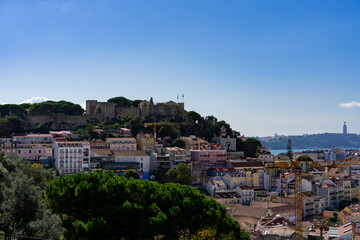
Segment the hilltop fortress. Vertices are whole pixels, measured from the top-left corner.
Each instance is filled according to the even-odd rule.
[[[165,103],[151,104],[148,100],[141,101],[137,107],[118,106],[118,104],[111,102],[99,102],[95,100],[86,100],[86,115],[91,118],[95,117],[99,121],[103,121],[107,120],[112,119],[119,116],[122,117],[129,117],[134,118],[138,116],[141,117],[155,118],[158,117],[165,117],[170,119],[177,115],[185,115],[184,103],[177,103],[170,101]]]
[[[87,120],[91,120],[95,123],[103,121],[107,121],[119,117],[123,118],[128,117],[132,118],[139,117],[145,117],[155,121],[159,118],[173,119],[176,116],[185,116],[186,112],[184,108],[184,103],[176,103],[172,101],[161,103],[153,104],[146,100],[139,102],[138,106],[119,106],[119,104],[112,102],[99,102],[96,100],[86,100],[86,113],[83,115],[68,115],[61,113],[56,113],[52,115],[35,115],[26,116],[26,128],[31,129],[35,128],[40,124],[45,125],[54,130],[61,129],[74,129],[86,125]]]

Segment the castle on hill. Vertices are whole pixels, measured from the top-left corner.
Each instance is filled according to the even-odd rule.
[[[165,103],[161,103],[153,104],[145,100],[139,103],[138,107],[130,106],[132,107],[124,106],[120,106],[113,102],[99,102],[96,100],[86,100],[86,115],[91,118],[95,118],[99,121],[104,121],[115,118],[118,116],[125,117],[129,117],[134,118],[138,116],[141,117],[146,117],[150,118],[163,117],[171,119],[176,115],[182,116],[186,113],[184,109],[184,103],[177,103],[170,101]]]
[[[51,129],[74,129],[86,125],[87,120],[91,120],[95,123],[103,121],[108,121],[117,117],[123,118],[128,117],[132,118],[139,117],[143,117],[157,121],[159,118],[171,120],[176,116],[185,116],[186,112],[184,108],[184,103],[176,103],[172,101],[161,103],[153,104],[150,102],[145,100],[140,102],[137,107],[133,106],[120,106],[119,104],[112,102],[99,102],[96,100],[86,100],[86,113],[83,115],[67,115],[63,113],[56,113],[52,115],[32,115],[26,116],[26,129],[34,129],[40,124],[47,126]]]

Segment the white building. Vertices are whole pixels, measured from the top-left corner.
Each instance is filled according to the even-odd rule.
[[[235,192],[239,194],[242,200],[242,204],[250,204],[250,202],[254,200],[254,189],[248,186],[240,186],[235,189]]]
[[[259,153],[257,159],[257,161],[264,162],[273,162],[274,160],[274,155],[270,154],[272,153],[268,153],[264,152],[266,153]]]
[[[137,143],[135,138],[107,138],[106,141],[107,144],[109,144],[110,150],[115,151],[136,151],[137,149]]]
[[[215,193],[221,192],[225,192],[226,190],[226,186],[222,180],[211,180],[206,184],[206,188],[210,195],[213,196],[214,196]]]
[[[222,136],[217,139],[217,143],[221,146],[221,148],[226,150],[229,151],[236,151],[236,138],[232,138],[228,135],[227,137],[222,137]]]
[[[91,158],[93,162],[98,162],[100,166],[103,170],[109,170],[118,171],[130,169],[134,169],[140,172],[149,173],[150,171],[150,156],[144,151],[113,151],[109,149],[92,149],[91,154]]]
[[[164,150],[165,154],[168,154],[170,159],[170,167],[172,168],[176,168],[177,164],[181,163],[186,163],[190,162],[190,151],[182,148],[176,147],[165,147]]]
[[[60,175],[64,175],[73,174],[79,172],[89,171],[90,161],[90,146],[88,142],[68,142],[54,141],[52,151],[53,149],[53,153],[54,165],[59,172]]]

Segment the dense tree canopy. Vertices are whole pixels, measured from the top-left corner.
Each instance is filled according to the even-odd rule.
[[[0,119],[0,136],[10,136],[11,133],[19,133],[24,131],[24,120],[18,116],[10,115]]]
[[[70,103],[72,102],[62,101],[57,102],[53,101],[45,101],[47,102],[37,103],[33,104],[29,107],[28,112],[31,115],[50,115],[54,113],[63,113],[69,115],[81,115],[84,113],[84,109],[78,104]]]
[[[175,147],[184,148],[185,148],[185,143],[182,139],[178,138],[174,140],[173,144]]]
[[[245,156],[252,157],[256,157],[258,152],[259,147],[263,146],[259,143],[261,142],[256,139],[252,138],[248,138],[243,142],[244,144]]]
[[[193,233],[200,231],[204,228],[216,229],[215,239],[224,239],[230,235],[235,239],[249,239],[248,235],[241,231],[238,223],[226,214],[226,209],[214,200],[202,195],[197,189],[177,184],[160,184],[155,182],[130,179],[116,176],[110,172],[95,171],[89,174],[78,173],[52,182],[46,189],[45,195],[48,205],[54,213],[61,214],[65,231],[64,235],[66,239],[153,239],[157,236],[163,236],[163,239],[178,239],[182,231]]]
[[[0,201],[0,231],[4,231],[5,239],[10,239],[10,236],[16,233],[17,235],[53,239],[59,239],[62,233],[61,222],[60,218],[56,215],[52,214],[45,206],[40,196],[43,188],[52,180],[54,175],[49,171],[43,169],[41,165],[37,164],[30,165],[28,161],[24,159],[16,158],[10,159],[5,156],[4,153],[0,152],[0,189],[1,194]]]
[[[108,99],[108,102],[113,102],[117,104],[118,106],[123,107],[138,107],[139,103],[143,100],[131,100],[121,96],[120,97],[116,97]]]
[[[9,115],[23,116],[27,114],[28,105],[27,107],[27,105],[5,104],[4,105],[0,105],[0,117],[5,117]]]
[[[124,175],[124,177],[128,178],[128,179],[132,177],[134,179],[140,179],[140,175],[139,174],[136,170],[130,169],[126,171]]]
[[[168,169],[170,170],[166,173],[168,181],[171,182],[175,183],[179,183],[183,185],[192,185],[193,177],[192,178],[190,167],[189,167],[184,163],[179,163],[176,167],[175,169]]]

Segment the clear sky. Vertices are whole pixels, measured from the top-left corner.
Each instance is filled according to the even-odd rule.
[[[0,103],[18,103],[33,97],[43,97],[55,100],[67,100],[81,104],[90,99],[105,101],[111,97],[122,96],[132,99],[149,99],[153,97],[155,102],[176,100],[177,95],[184,94],[185,110],[194,110],[204,116],[213,115],[230,123],[232,127],[246,136],[264,136],[276,134],[297,134],[342,131],[343,120],[348,122],[348,132],[360,133],[360,1],[356,0],[296,0],[236,0],[232,1],[192,0],[148,0],[140,1],[104,0],[100,1],[82,0],[33,0],[29,1],[0,0]]]

